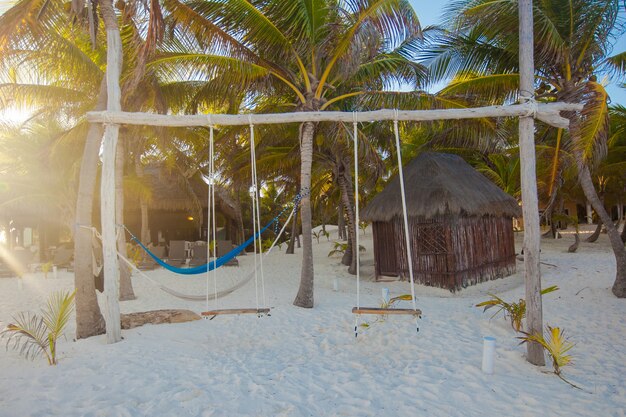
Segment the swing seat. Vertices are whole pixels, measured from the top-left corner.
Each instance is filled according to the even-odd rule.
[[[247,314],[256,314],[260,316],[269,315],[270,311],[270,308],[258,308],[260,309],[252,308],[242,308],[238,309],[221,309],[202,312],[201,315],[205,317],[214,317],[218,315]]]
[[[363,307],[355,307],[351,310],[353,314],[361,314],[384,315],[411,315],[417,317],[421,317],[422,312],[418,308],[417,310],[404,308],[403,309],[391,308],[385,308]]]

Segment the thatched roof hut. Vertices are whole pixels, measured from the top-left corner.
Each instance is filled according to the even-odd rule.
[[[515,271],[515,256],[511,218],[520,215],[520,208],[515,200],[456,155],[437,153],[422,153],[404,168],[405,185],[413,261],[413,268],[417,282],[450,289],[454,291],[472,284],[508,275]],[[373,223],[373,232],[376,267],[376,276],[386,275],[408,277],[408,266],[405,243],[399,177],[390,180],[389,185],[371,201],[363,211],[362,218]]]
[[[159,164],[146,166],[143,172],[143,181],[149,191],[149,197],[144,200],[150,213],[149,218],[151,234],[151,240],[155,242],[159,240],[158,231],[162,232],[165,240],[176,239],[191,240],[206,239],[206,225],[208,205],[208,185],[203,181],[200,171],[188,178],[178,175]],[[242,226],[241,209],[238,203],[223,186],[217,185],[215,189],[216,207],[218,218],[218,225],[220,216],[224,216],[225,235],[236,241],[240,240]],[[127,222],[132,230],[140,230],[140,218],[139,214],[140,202],[138,195],[127,196],[126,205],[129,219]]]

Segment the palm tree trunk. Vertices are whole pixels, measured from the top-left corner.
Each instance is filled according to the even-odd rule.
[[[310,194],[313,153],[313,141],[315,130],[315,124],[311,122],[305,122],[302,130],[301,153],[301,181],[300,188],[302,195],[300,213],[301,211],[303,257],[299,290],[293,304],[300,307],[307,308],[312,308],[314,304],[314,275],[312,245],[312,218]]]
[[[594,187],[591,175],[588,167],[583,162],[583,157],[581,153],[577,151],[576,156],[578,167],[578,174],[580,183],[586,198],[592,205],[601,220],[605,225],[607,229],[607,233],[613,250],[616,261],[616,278],[612,290],[615,296],[619,298],[626,298],[626,249],[618,231],[604,207]]]
[[[338,239],[342,240],[346,240],[345,222],[343,208],[343,203],[340,202],[338,205],[338,211],[337,209],[338,215]]]
[[[356,249],[356,230],[354,204],[354,196],[352,192],[352,180],[349,169],[349,165],[344,162],[346,161],[340,161],[338,180],[340,188],[342,202],[347,214],[348,238],[349,245],[345,257],[346,259],[342,260],[342,263],[350,266],[348,272],[354,276],[356,273]]]
[[[602,228],[603,224],[603,222],[599,217],[598,222],[598,223],[595,230],[593,234],[586,239],[586,242],[588,242],[592,243],[597,241],[601,233]]]
[[[116,190],[116,222],[120,225],[124,224],[124,206],[123,171],[125,159],[125,142],[124,138],[120,138],[116,152],[116,176],[115,180]],[[128,265],[124,262],[119,262],[120,274],[120,285],[119,300],[123,301],[136,299],[132,285],[131,278],[131,271]],[[126,246],[126,235],[125,230],[118,229],[117,248],[119,252],[124,258],[128,258]]]
[[[80,169],[77,200],[76,205],[76,220],[77,228],[75,232],[74,255],[75,264],[74,279],[76,291],[75,300],[76,322],[76,338],[80,339],[105,333],[105,323],[97,301],[95,283],[93,275],[92,256],[92,231],[80,226],[91,226],[95,184],[97,175],[99,159],[99,152],[103,132],[101,124],[91,124],[88,131]],[[95,110],[100,111],[106,109],[107,94],[106,87],[106,79],[103,77]]]

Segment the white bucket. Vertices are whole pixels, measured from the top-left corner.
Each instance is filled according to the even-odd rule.
[[[493,374],[494,370],[495,351],[496,341],[495,337],[489,336],[484,336],[483,339],[483,348],[482,367],[482,371],[487,374]]]

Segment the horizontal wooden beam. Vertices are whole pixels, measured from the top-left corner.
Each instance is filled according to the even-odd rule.
[[[555,127],[567,128],[569,124],[568,120],[559,115],[559,111],[581,111],[583,107],[581,104],[558,102],[556,103],[530,103],[502,106],[494,106],[471,108],[428,110],[416,110],[412,111],[387,109],[361,112],[338,112],[334,111],[257,114],[241,114],[235,115],[221,114],[199,115],[166,115],[150,113],[101,111],[87,113],[87,121],[94,123],[155,126],[188,127],[214,125],[229,126],[254,124],[255,125],[312,122],[368,122],[388,120],[413,121],[454,120],[480,118],[533,116]]]
[[[418,309],[405,309],[383,308],[357,307],[352,308],[352,313],[357,314],[362,314],[385,315],[406,315],[421,316],[422,312]]]
[[[269,308],[251,309],[253,308],[243,308],[241,309],[223,309],[207,311],[200,314],[203,316],[213,316],[222,315],[243,314],[253,314],[264,315],[269,314],[270,310]]]

